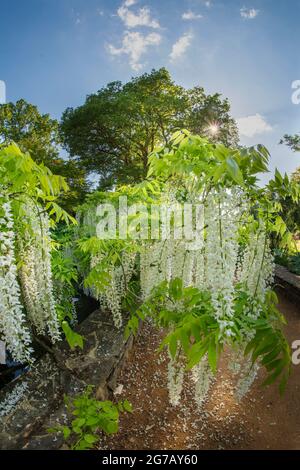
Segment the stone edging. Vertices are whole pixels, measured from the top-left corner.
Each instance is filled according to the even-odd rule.
[[[72,352],[65,341],[60,348],[63,368],[59,368],[51,354],[45,354],[30,371],[12,382],[0,392],[0,449],[58,449],[62,447],[64,441],[61,437],[47,434],[46,429],[59,424],[66,424],[69,419],[63,400],[64,393],[73,396],[81,392],[90,384],[95,386],[95,394],[98,399],[104,399],[111,398],[117,383],[117,379],[127,354],[133,343],[132,336],[126,341],[124,337],[124,328],[118,330],[114,327],[111,314],[106,312],[94,311],[76,330],[85,337],[84,349]],[[2,412],[5,403],[6,412]]]
[[[284,295],[290,297],[288,298],[297,304],[300,305],[300,276],[292,273],[286,268],[280,265],[276,265],[275,274],[275,281],[277,289]]]

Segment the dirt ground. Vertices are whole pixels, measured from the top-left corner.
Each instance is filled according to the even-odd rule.
[[[120,420],[120,432],[114,436],[102,436],[100,449],[140,450],[211,449],[300,449],[300,365],[294,367],[284,396],[280,397],[277,385],[261,388],[264,374],[262,369],[250,392],[238,403],[235,398],[230,374],[225,367],[221,367],[214,384],[211,388],[207,401],[199,411],[193,397],[193,384],[189,377],[185,381],[184,391],[180,405],[174,407],[169,404],[167,385],[167,359],[156,352],[161,336],[151,325],[144,325],[142,332],[137,340],[126,366],[119,380],[119,389],[123,387],[122,392],[115,399],[127,399],[133,404],[134,413],[123,415]],[[288,301],[285,297],[281,296],[279,307],[288,320],[286,333],[290,343],[300,338],[300,307]]]

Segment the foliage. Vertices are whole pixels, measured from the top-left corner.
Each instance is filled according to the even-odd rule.
[[[300,275],[300,253],[298,253],[290,257],[289,263],[288,266],[290,271],[295,274]]]
[[[291,177],[292,181],[297,182],[295,183],[300,183],[300,167],[298,168],[292,173]]]
[[[298,202],[296,202],[290,198],[285,198],[287,199],[281,201],[282,207],[282,216],[291,231],[296,232],[300,232],[300,206]],[[289,135],[285,135],[279,143],[288,145],[294,152],[300,152],[300,135],[295,135],[293,136]],[[296,183],[300,186],[300,168],[298,168],[291,174],[291,180]]]
[[[58,121],[50,118],[49,114],[41,115],[37,107],[22,99],[14,103],[9,103],[0,105],[0,142],[5,146],[16,143],[23,153],[29,152],[35,162],[47,166],[52,172],[65,178],[69,186],[69,190],[60,196],[60,202],[69,210],[73,210],[73,206],[83,199],[87,191],[86,173],[84,169],[78,165],[76,161],[68,160],[60,156],[60,143],[59,126]]]
[[[289,146],[293,151],[300,151],[300,134],[292,135],[285,134],[282,139],[281,138],[280,144],[284,144]]]
[[[296,202],[290,199],[292,198],[288,198],[282,202],[283,210],[282,211],[284,219],[289,227],[291,231],[300,233],[300,206],[299,202]],[[291,174],[291,181],[296,184],[300,187],[300,168],[298,168]]]
[[[50,118],[49,114],[41,115],[36,107],[22,99],[14,103],[9,103],[0,105],[0,134],[1,140],[6,146],[12,143],[17,143],[22,151],[30,153],[38,164],[42,163],[49,166],[58,158],[60,142],[58,128],[58,122]]]
[[[276,253],[275,262],[279,264],[288,268],[290,272],[291,272],[297,275],[300,275],[300,253],[282,251],[277,249]]]
[[[57,222],[75,223],[75,219],[68,215],[56,202],[58,197],[69,188],[63,177],[55,175],[46,167],[33,161],[29,154],[23,153],[14,143],[0,150],[0,222],[1,226],[0,255],[3,260],[0,267],[0,286],[1,290],[0,315],[0,329],[2,337],[15,360],[22,361],[31,360],[31,352],[30,341],[31,331],[35,335],[48,335],[53,342],[60,340],[60,327],[55,304],[53,278],[51,268],[51,253],[52,249],[51,230]]]
[[[55,215],[60,219],[69,220],[69,218],[64,211],[61,211],[54,201],[59,195],[68,190],[68,186],[64,178],[58,175],[54,175],[47,167],[42,164],[37,164],[28,153],[22,153],[17,145],[12,144],[0,150],[0,167],[1,187],[8,192],[9,197],[17,198],[21,196],[28,199],[33,198],[40,202],[47,204],[47,209],[52,210]]]
[[[68,410],[75,417],[70,426],[59,426],[49,429],[48,432],[53,433],[63,433],[64,439],[69,442],[72,450],[85,450],[90,449],[96,446],[100,439],[98,432],[101,430],[108,434],[113,434],[118,432],[119,420],[119,416],[120,412],[132,412],[132,405],[126,400],[115,405],[110,401],[98,401],[92,395],[92,386],[89,386],[82,395],[76,396],[75,398],[65,397],[65,401]]]
[[[71,349],[78,347],[83,348],[83,336],[77,333],[71,328],[77,321],[73,298],[76,293],[75,284],[78,280],[78,273],[74,262],[72,258],[66,256],[64,251],[61,249],[59,250],[54,250],[52,254],[52,269],[54,280],[54,286],[56,301],[56,312],[67,341]],[[64,250],[67,247],[65,243]]]
[[[169,332],[163,341],[161,347],[168,347],[171,357],[175,359],[180,347],[180,355],[184,354],[186,358],[187,368],[191,370],[206,354],[212,371],[216,372],[219,358],[226,344],[234,348],[239,344],[244,344],[244,355],[251,353],[253,364],[258,358],[269,374],[264,384],[270,384],[281,375],[281,386],[283,390],[290,371],[291,358],[289,346],[280,329],[280,324],[285,324],[285,320],[275,306],[279,302],[273,290],[267,293],[265,301],[261,303],[259,320],[255,320],[249,316],[245,315],[245,307],[252,300],[245,291],[244,286],[237,284],[235,289],[234,302],[234,312],[232,330],[236,332],[235,336],[224,337],[214,313],[211,293],[207,291],[202,291],[194,287],[184,287],[181,278],[176,278],[164,283],[153,289],[151,296],[142,305],[131,318],[127,325],[126,332],[127,338],[131,332],[136,334],[139,321],[151,317],[156,323],[158,327],[166,328]],[[254,328],[255,334],[250,341],[248,339]],[[166,299],[169,301],[166,306]]]
[[[102,188],[111,187],[117,183],[133,183],[145,177],[147,172],[148,156],[158,145],[166,144],[174,130],[186,127],[195,134],[208,135],[211,124],[217,124],[217,132],[210,135],[211,139],[228,145],[237,144],[237,130],[235,122],[229,115],[230,107],[227,100],[223,100],[219,94],[207,95],[201,87],[186,90],[173,82],[167,70],[163,68],[133,79],[124,85],[120,82],[112,82],[94,94],[87,97],[85,104],[75,109],[69,107],[62,116],[61,132],[64,145],[72,157],[78,157],[87,169],[98,173],[101,177],[100,184]]]
[[[66,284],[68,288],[72,287],[74,282],[78,281],[78,274],[74,263],[72,258],[65,257],[61,251],[54,251],[52,257],[52,268],[54,272],[56,280],[62,284]]]
[[[249,375],[241,384],[245,394],[255,376],[252,369],[257,362],[265,367],[268,373],[267,384],[279,379],[281,392],[284,388],[290,369],[290,349],[280,329],[284,320],[276,308],[277,299],[272,287],[274,264],[270,238],[284,249],[290,249],[293,243],[292,235],[280,214],[282,207],[280,201],[287,197],[296,202],[299,198],[299,186],[277,170],[272,180],[263,188],[258,186],[258,173],[268,171],[269,154],[265,146],[233,149],[183,130],[176,132],[165,146],[157,148],[150,154],[147,178],[139,184],[119,187],[113,192],[94,194],[80,211],[79,247],[90,258],[91,266],[86,279],[92,293],[111,295],[112,275],[119,274],[117,285],[124,286],[114,292],[111,307],[129,306],[132,313],[126,332],[136,331],[140,322],[150,316],[159,327],[164,327],[167,333],[162,345],[168,347],[170,355],[169,381],[171,398],[174,404],[178,403],[185,367],[195,370],[200,391],[207,393],[209,384],[202,379],[216,371],[219,357],[226,345],[250,357]],[[117,208],[119,197],[127,195],[128,205],[138,201],[147,205],[155,204],[160,207],[171,202],[178,204],[190,203],[202,205],[204,211],[201,227],[195,238],[204,243],[192,247],[188,239],[177,240],[172,236],[165,240],[152,240],[134,237],[137,216],[129,216],[126,240],[118,238],[118,229],[114,240],[97,239],[95,228],[98,220],[95,209],[98,203],[108,202]],[[131,252],[136,252],[135,267],[123,284],[120,268]],[[100,264],[93,262],[94,258],[100,259]]]

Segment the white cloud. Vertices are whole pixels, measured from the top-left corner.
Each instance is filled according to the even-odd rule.
[[[190,10],[188,11],[183,13],[182,15],[182,19],[185,20],[194,20],[201,19],[203,16],[201,14],[197,14],[194,12]]]
[[[131,6],[136,4],[138,2],[135,0],[126,0],[119,8],[117,11],[117,14],[124,23],[126,27],[130,28],[134,28],[138,26],[143,26],[150,27],[156,29],[160,27],[159,22],[151,17],[150,11],[148,7],[143,7],[138,9],[137,13],[135,13],[129,9]]]
[[[210,0],[206,0],[208,1],[205,1],[205,5],[208,9],[209,8],[212,6],[212,2]]]
[[[172,49],[172,50],[169,56],[171,61],[173,62],[183,56],[188,47],[190,46],[192,38],[193,37],[191,33],[185,33],[173,44]]]
[[[146,53],[149,47],[159,45],[162,39],[160,34],[154,32],[144,36],[141,32],[135,32],[125,31],[122,42],[122,46],[118,48],[110,44],[107,47],[109,53],[114,56],[125,54],[129,56],[129,63],[133,70],[138,71],[144,66],[140,61],[142,55]]]
[[[255,113],[257,114],[244,117],[240,118],[236,120],[240,135],[247,137],[254,137],[255,135],[270,132],[273,130],[272,126],[268,123],[262,115]]]
[[[240,9],[240,14],[242,18],[249,19],[253,19],[257,17],[259,13],[259,10],[252,8],[248,8],[244,7]]]

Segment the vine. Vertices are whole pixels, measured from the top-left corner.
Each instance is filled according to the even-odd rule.
[[[48,337],[53,344],[61,339],[61,324],[58,314],[54,288],[54,279],[52,269],[52,263],[53,243],[51,231],[57,222],[61,221],[74,223],[76,221],[57,205],[56,200],[62,192],[68,189],[66,182],[62,177],[53,175],[49,169],[34,162],[29,154],[24,154],[13,144],[5,148],[0,149],[0,229],[0,337],[5,343],[14,360],[24,363],[33,361],[32,336],[44,345],[43,337]]]
[[[170,357],[169,372],[170,400],[177,405],[187,369],[192,369],[195,382],[195,399],[198,404],[202,403],[217,370],[220,356],[226,346],[245,355],[236,387],[236,394],[240,399],[247,392],[256,375],[257,365],[265,366],[268,374],[265,384],[271,383],[280,377],[280,390],[284,389],[290,370],[290,349],[280,329],[285,320],[276,308],[277,298],[272,288],[274,268],[270,239],[275,238],[283,245],[290,244],[291,236],[278,213],[279,206],[273,201],[277,190],[281,196],[299,199],[299,188],[292,184],[285,184],[285,195],[280,180],[288,181],[288,177],[272,179],[264,189],[257,185],[257,174],[268,170],[269,152],[261,144],[255,148],[233,149],[211,143],[205,138],[190,135],[187,131],[177,131],[166,146],[155,150],[149,157],[149,169],[147,179],[138,185],[121,187],[112,193],[95,193],[81,209],[82,214],[85,210],[90,223],[93,212],[94,221],[89,235],[84,220],[78,234],[78,245],[86,257],[100,256],[101,263],[90,270],[86,277],[86,285],[100,298],[107,298],[114,293],[110,304],[106,303],[114,315],[118,314],[117,326],[121,326],[120,315],[130,306],[131,317],[126,328],[127,335],[137,332],[140,322],[150,318],[167,332],[161,346],[168,348]],[[126,239],[120,239],[116,230],[116,239],[102,240],[96,236],[96,208],[99,203],[112,204],[118,216],[118,200],[125,195],[129,204],[155,205],[160,211],[169,214],[170,209],[187,203],[202,204],[204,215],[192,241],[185,234],[179,241],[175,235],[176,214],[170,215],[170,223],[174,230],[166,240],[161,237],[164,232],[161,220],[158,224],[160,236],[148,239],[133,235],[137,225],[129,226]],[[124,254],[135,254],[135,264],[129,276],[125,276],[122,267]],[[147,227],[139,230],[139,234],[152,230],[151,224],[153,217],[151,212]],[[119,277],[117,290],[114,279],[121,274],[123,283]]]

